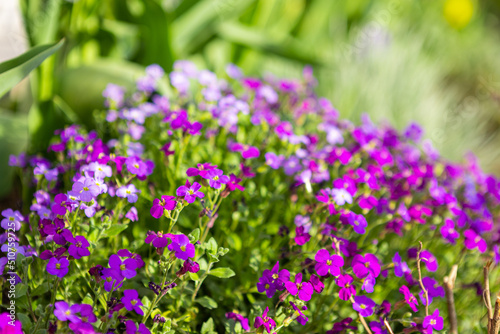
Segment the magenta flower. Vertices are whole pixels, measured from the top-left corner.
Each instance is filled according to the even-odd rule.
[[[373,308],[376,306],[376,303],[368,297],[364,296],[356,296],[354,299],[353,309],[359,312],[361,316],[366,317],[367,317],[371,316],[374,312]]]
[[[402,262],[401,259],[401,258],[398,252],[396,252],[392,260],[394,265],[394,272],[395,276],[400,277],[401,277],[406,273],[407,273],[411,272],[406,262]]]
[[[54,303],[55,308],[54,310],[54,314],[58,320],[63,321],[68,321],[68,320],[73,323],[77,323],[81,321],[76,314],[80,311],[81,307],[77,304],[73,305],[70,307],[68,303],[64,301],[59,301]]]
[[[294,316],[298,317],[296,318],[300,325],[305,325],[309,319],[302,313],[302,310],[303,310],[307,310],[307,307],[305,306],[302,307],[302,309],[299,309],[294,303],[290,301],[290,304],[293,308],[295,312],[294,311]]]
[[[352,263],[353,271],[356,276],[361,279],[371,274],[375,278],[379,276],[381,268],[378,260],[376,256],[369,253],[364,256],[358,254],[354,256]]]
[[[276,327],[276,325],[275,321],[271,318],[267,316],[269,309],[267,306],[263,313],[262,317],[256,317],[254,324],[254,328],[258,328],[262,326],[264,326],[267,332],[270,333],[272,332],[270,331]]]
[[[329,252],[325,249],[320,249],[315,256],[315,261],[317,262],[315,266],[316,273],[320,276],[326,276],[329,272],[333,276],[340,276],[340,269],[344,264],[344,259],[340,256],[335,254],[330,256]]]
[[[57,194],[54,199],[54,203],[51,208],[51,211],[55,214],[63,216],[65,215],[67,211],[66,207],[68,198],[67,195],[63,194]]]
[[[303,300],[304,301],[309,301],[311,298],[314,290],[313,289],[312,285],[308,282],[302,282],[302,273],[297,273],[295,276],[295,282],[290,282],[292,281],[285,282],[285,286],[288,292],[293,295],[296,296],[298,295],[299,299]]]
[[[281,155],[279,156],[272,152],[268,152],[265,154],[266,164],[268,165],[273,169],[279,169],[282,164],[284,160],[284,156]]]
[[[121,298],[121,302],[123,303],[125,308],[129,311],[130,311],[134,310],[137,314],[141,315],[145,314],[144,313],[140,307],[141,306],[143,305],[140,299],[139,298],[138,292],[135,290],[129,289],[131,290],[124,290],[123,292],[124,296]]]
[[[60,278],[64,277],[68,272],[69,271],[68,266],[69,268],[69,260],[65,257],[58,259],[54,257],[51,257],[49,261],[46,268],[47,272],[52,275],[56,276]]]
[[[442,330],[443,328],[443,319],[439,314],[439,309],[436,309],[433,313],[432,315],[429,315],[424,318],[423,324],[422,324],[425,329],[425,333],[428,334],[432,334],[434,329],[435,330]]]
[[[93,311],[93,307],[91,305],[87,304],[80,304],[80,311],[81,321],[84,323],[94,323],[97,321],[97,317],[95,315]]]
[[[241,326],[242,326],[243,330],[248,331],[250,330],[248,318],[243,317],[242,315],[234,312],[229,312],[225,314],[225,315],[227,319],[233,319],[239,322],[240,322]]]
[[[353,279],[351,276],[346,274],[347,275],[340,275],[336,280],[336,284],[341,288],[339,292],[339,295],[340,299],[345,300],[349,300],[352,296],[356,296],[356,289],[354,285],[352,285]]]
[[[312,274],[309,280],[309,282],[313,287],[314,291],[319,294],[324,290],[324,284],[320,279],[319,277],[314,274]]]
[[[133,184],[129,184],[121,187],[117,189],[116,194],[116,196],[123,198],[127,198],[128,202],[131,203],[135,203],[138,199],[138,195],[141,191],[137,189],[136,188]]]
[[[114,254],[110,256],[109,263],[109,267],[114,270],[118,272],[123,277],[128,279],[132,278],[136,276],[137,262],[133,259],[130,258],[123,261],[122,261],[118,255]]]
[[[245,159],[249,159],[259,157],[260,153],[260,151],[256,147],[239,143],[232,143],[228,145],[229,150],[235,152],[240,152],[243,158]]]
[[[244,187],[239,184],[242,180],[242,179],[233,174],[231,174],[229,180],[229,181],[227,184],[227,189],[229,189],[229,191],[234,191],[237,189],[241,191],[245,191],[245,187]]]
[[[77,192],[75,193],[79,194],[80,200],[86,202],[90,202],[91,200],[99,195],[101,191],[99,187],[95,183],[94,179],[90,178],[85,178],[83,182],[75,182],[72,187],[72,191]]]
[[[177,203],[174,196],[167,196],[163,195],[160,199],[154,199],[152,208],[150,210],[151,215],[155,218],[158,219],[163,215],[165,210],[169,211],[174,210],[177,204]]]
[[[14,229],[14,231],[16,231],[20,230],[21,226],[21,222],[24,221],[24,218],[18,210],[14,211],[10,208],[2,211],[2,216],[5,218],[1,220],[1,225],[6,231],[10,228]]]
[[[276,291],[276,285],[273,281],[273,280],[272,276],[268,275],[264,275],[259,278],[259,282],[257,284],[257,289],[259,293],[261,293],[265,292],[268,298],[272,298],[274,295]]]
[[[431,271],[432,272],[436,271],[438,268],[438,263],[436,257],[429,251],[425,250],[420,253],[420,257],[423,263],[424,262],[425,263],[427,270]]]
[[[309,233],[305,232],[306,228],[303,226],[298,226],[300,227],[296,227],[296,235],[294,239],[298,246],[299,244],[299,246],[303,245],[309,241],[311,237]]]
[[[442,236],[451,243],[455,244],[456,239],[458,239],[460,235],[460,233],[459,232],[455,230],[455,223],[450,218],[446,218],[445,220],[445,224],[441,227],[440,231]]]
[[[187,169],[186,174],[190,177],[195,176],[199,176],[198,175],[204,178],[206,178],[207,173],[211,170],[217,168],[217,166],[216,165],[212,165],[209,163],[205,163],[201,164],[197,164],[197,168],[193,168],[193,167]]]
[[[333,215],[337,213],[337,212],[334,205],[334,201],[332,195],[332,191],[330,188],[326,188],[321,190],[320,191],[316,196],[317,200],[324,203],[328,204],[329,211],[330,215]]]
[[[202,198],[206,195],[203,193],[198,190],[202,187],[199,183],[195,182],[191,185],[191,183],[187,180],[185,185],[178,188],[176,193],[178,197],[183,197],[186,202],[191,204],[195,201],[198,196],[198,198]]]
[[[189,258],[194,258],[195,254],[195,247],[189,242],[189,238],[182,234],[174,235],[174,238],[172,238],[172,244],[168,245],[168,249],[175,252],[175,256],[179,259],[186,260]]]
[[[487,249],[487,244],[485,240],[473,230],[471,229],[467,229],[469,230],[464,231],[465,241],[464,239],[464,244],[466,248],[471,249],[478,248],[478,250],[482,253],[484,253]]]
[[[414,295],[410,292],[409,288],[405,285],[403,285],[399,290],[404,296],[406,302],[414,312],[417,312],[418,311],[417,307],[418,305],[418,301]]]
[[[212,169],[207,172],[207,173],[205,177],[209,180],[209,186],[215,189],[220,189],[221,185],[223,184],[227,184],[230,180],[229,176],[223,175],[223,171],[219,169]]]
[[[77,237],[68,238],[68,241],[73,244],[71,244],[68,249],[68,253],[76,259],[80,259],[82,257],[86,256],[90,256],[90,252],[87,248],[91,246],[87,240],[84,236],[75,236]]]
[[[351,212],[348,218],[348,221],[351,226],[353,226],[353,230],[357,233],[360,234],[364,234],[366,230],[365,230],[368,224],[367,223],[366,219],[363,215],[359,214],[354,214],[356,213]]]
[[[424,286],[427,291],[429,302],[429,304],[431,304],[433,300],[433,298],[438,297],[443,297],[445,296],[445,292],[443,287],[438,285],[438,282],[434,279],[430,277],[424,277],[422,280]],[[426,301],[424,293],[422,289],[419,294],[420,299],[423,305],[426,305]]]
[[[151,334],[150,330],[142,323],[141,322],[138,326],[132,320],[128,320],[125,322],[126,328],[126,334]]]

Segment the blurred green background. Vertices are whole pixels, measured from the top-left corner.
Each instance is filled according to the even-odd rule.
[[[103,107],[102,90],[111,82],[131,87],[146,65],[158,63],[168,71],[176,59],[189,59],[220,74],[229,62],[240,65],[247,74],[258,76],[268,74],[291,78],[301,76],[304,65],[313,65],[320,95],[330,98],[342,116],[358,123],[360,115],[366,111],[376,122],[386,121],[401,129],[411,121],[418,121],[426,130],[426,135],[448,160],[460,161],[466,151],[474,151],[486,171],[500,175],[500,2],[463,0],[191,0],[19,0],[7,0],[0,8],[4,24],[0,50],[21,53],[23,48],[65,40],[63,47],[31,74],[29,82],[25,82],[0,100],[0,196],[11,201],[15,197],[12,173],[7,167],[8,156],[27,149],[31,152],[44,152],[54,130],[72,122],[78,122],[90,129],[94,126],[92,111]],[[21,30],[6,22],[5,18],[11,18],[17,6],[20,14]],[[1,206],[16,207],[15,203],[5,203]]]

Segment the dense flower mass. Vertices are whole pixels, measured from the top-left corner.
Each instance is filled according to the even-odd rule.
[[[468,154],[464,165],[452,163],[440,157],[419,126],[413,122],[402,133],[387,125],[377,126],[364,114],[360,126],[343,119],[328,100],[317,96],[311,68],[304,69],[304,79],[279,79],[269,75],[262,79],[247,77],[233,64],[220,77],[187,61],[177,61],[168,75],[158,65],[150,65],[132,93],[111,83],[104,92],[106,112],[96,114],[97,130],[88,131],[74,124],[58,131],[46,156],[22,154],[9,160],[26,175],[26,187],[34,193],[29,207],[2,210],[0,269],[5,280],[19,286],[19,320],[2,313],[0,325],[1,332],[50,333],[109,333],[238,332],[277,333],[293,326],[304,333],[344,333],[355,330],[377,333],[432,332],[448,328],[454,321],[444,312],[452,307],[442,282],[445,275],[469,258],[466,270],[476,275],[455,285],[480,303],[484,292],[480,278],[488,258],[500,263],[499,234],[500,181],[493,176],[482,173],[475,158]]]

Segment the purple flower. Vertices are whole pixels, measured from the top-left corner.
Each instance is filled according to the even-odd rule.
[[[5,217],[1,222],[1,226],[6,230],[10,228],[14,229],[14,231],[16,231],[20,230],[21,226],[21,222],[24,221],[24,218],[19,211],[14,211],[10,208],[2,211],[2,216]]]
[[[353,226],[354,231],[359,234],[363,234],[365,233],[365,229],[368,225],[366,219],[363,215],[359,214],[356,214],[351,212],[351,213],[348,218],[348,221],[351,226]]]
[[[106,177],[111,177],[112,175],[112,169],[111,167],[106,165],[100,164],[97,162],[92,162],[89,166],[89,170],[94,172],[94,178],[99,179],[103,179]]]
[[[340,275],[336,280],[336,284],[341,288],[339,292],[339,295],[340,299],[345,300],[349,300],[352,296],[356,296],[356,291],[355,286],[352,285],[353,279],[351,276],[346,274],[347,275]]]
[[[219,169],[213,169],[209,170],[205,177],[205,178],[209,179],[209,186],[215,189],[220,189],[221,185],[223,184],[227,184],[230,180],[228,176],[224,175],[223,176],[223,171]]]
[[[265,154],[266,164],[268,165],[272,168],[274,169],[278,169],[281,165],[284,159],[284,157],[282,156],[278,156],[274,153],[272,152],[268,152]]]
[[[313,287],[314,291],[319,294],[322,293],[322,292],[324,288],[324,284],[320,279],[319,277],[314,274],[312,274],[309,280],[309,282]]]
[[[263,276],[267,276],[271,278],[273,283],[274,284],[275,284],[277,290],[282,291],[285,289],[285,283],[289,281],[290,277],[290,274],[288,270],[284,269],[280,270],[279,267],[279,262],[278,260],[271,270],[267,269],[263,271]]]
[[[424,262],[428,270],[432,272],[436,271],[438,267],[438,263],[436,257],[429,251],[425,250],[420,253],[420,257],[422,261],[423,262]]]
[[[424,318],[423,324],[422,324],[426,331],[426,334],[432,334],[434,329],[437,330],[442,330],[443,328],[443,319],[439,314],[439,309],[436,309],[433,313],[432,315],[429,315]]]
[[[194,258],[195,254],[195,247],[189,242],[189,238],[183,234],[179,234],[174,236],[173,241],[169,246],[168,244],[168,249],[175,252],[175,256],[179,259],[186,260],[189,258]]]
[[[410,272],[410,270],[406,262],[402,262],[401,259],[401,258],[398,252],[396,252],[392,260],[394,264],[394,272],[395,276],[400,277],[401,277],[406,273]]]
[[[276,291],[276,285],[273,281],[273,280],[272,276],[263,274],[264,275],[259,278],[259,282],[257,284],[257,289],[259,293],[263,293],[265,290],[267,298],[272,298],[274,295]]]
[[[299,245],[303,245],[309,241],[311,237],[309,233],[305,232],[305,229],[307,229],[303,226],[298,226],[300,227],[296,227],[296,235],[294,239],[298,246]]]
[[[199,176],[198,175],[204,178],[206,178],[207,173],[211,170],[217,168],[217,166],[216,165],[212,165],[209,163],[205,163],[201,164],[197,164],[197,168],[193,168],[193,167],[187,169],[186,174],[190,177],[195,176]]]
[[[309,301],[311,298],[313,293],[313,289],[312,285],[308,282],[302,282],[302,273],[297,273],[295,276],[295,282],[290,282],[292,281],[285,282],[285,286],[288,292],[296,297],[298,293],[299,300],[300,299],[304,301]]]
[[[95,315],[93,311],[93,307],[91,305],[87,304],[80,304],[80,309],[81,321],[84,323],[93,323],[97,321],[97,317]]]
[[[104,268],[103,270],[102,268],[102,277],[104,280],[104,286],[105,290],[109,292],[113,290],[114,291],[121,287],[124,280],[123,276],[122,276],[120,271],[118,270],[108,268]]]
[[[92,178],[84,178],[86,179],[82,182],[75,182],[72,187],[72,191],[73,191],[79,194],[80,200],[87,202],[91,201],[94,198],[100,194],[100,189]]]
[[[127,199],[129,203],[134,203],[138,200],[138,196],[137,194],[141,192],[140,190],[136,189],[136,187],[132,184],[128,184],[130,185],[123,186],[117,189],[116,194],[116,196],[124,198],[128,198]]]
[[[68,253],[76,259],[80,259],[82,257],[91,255],[90,254],[90,250],[89,252],[88,248],[90,245],[86,238],[83,236],[77,236],[73,238],[68,240],[73,245],[70,245],[68,249]]]
[[[57,168],[52,169],[48,169],[48,168],[49,167],[42,163],[38,163],[36,167],[34,168],[33,173],[35,175],[44,175],[47,180],[50,181],[57,180],[58,172]]]
[[[54,199],[54,203],[51,208],[51,211],[55,214],[63,216],[66,214],[67,210],[66,206],[67,204],[68,198],[66,194],[57,194]]]
[[[364,278],[363,283],[361,289],[368,293],[372,293],[374,291],[374,287],[376,283],[376,279],[370,274],[368,276]]]
[[[239,143],[230,143],[228,146],[229,150],[233,152],[240,152],[243,158],[245,159],[249,159],[259,157],[260,153],[260,151],[256,147]]]
[[[133,259],[130,258],[123,261],[122,261],[118,255],[114,254],[110,256],[109,262],[109,266],[110,268],[115,270],[116,271],[122,276],[128,279],[132,278],[136,276],[137,262]]]
[[[125,217],[134,222],[137,221],[138,221],[138,213],[136,208],[135,207],[131,207],[129,211],[125,214]]]
[[[187,272],[196,273],[200,270],[200,267],[198,263],[189,259],[185,260],[182,267],[178,272],[176,272],[177,277],[180,277],[187,273]]]
[[[191,185],[191,183],[187,180],[185,185],[178,188],[176,192],[177,196],[182,197],[184,197],[184,199],[188,203],[193,203],[196,199],[196,197],[201,198],[205,197],[204,193],[203,193],[198,190],[202,187],[199,183],[195,182]]]
[[[478,248],[478,249],[481,253],[485,252],[487,248],[487,244],[485,240],[473,230],[471,229],[467,229],[469,230],[464,231],[465,241],[464,239],[464,244],[466,248],[471,249]]]
[[[455,230],[455,225],[454,221],[449,218],[445,218],[445,224],[441,227],[440,231],[443,238],[447,239],[450,243],[455,244],[456,239],[459,238],[460,234],[459,232]]]
[[[262,326],[264,326],[267,332],[270,333],[272,329],[276,327],[276,324],[274,320],[267,316],[269,309],[267,306],[263,313],[262,317],[256,317],[254,324],[254,328],[258,328]]]
[[[301,309],[298,308],[294,303],[290,301],[290,305],[293,307],[294,311],[295,311],[293,316],[296,317],[297,320],[301,325],[305,325],[309,319],[302,313]],[[307,310],[307,307],[303,305],[302,310]]]
[[[431,304],[433,300],[434,297],[444,297],[445,293],[444,288],[438,285],[437,287],[435,286],[439,283],[436,280],[430,277],[424,277],[422,280],[424,286],[427,291],[429,302],[429,304]],[[422,289],[419,294],[420,299],[423,305],[426,305],[425,295]]]
[[[63,321],[68,321],[68,320],[73,323],[78,323],[82,320],[79,319],[76,314],[80,311],[81,307],[77,304],[73,305],[70,307],[68,303],[64,301],[59,301],[54,304],[55,305],[54,314],[58,320]]]
[[[124,290],[123,292],[124,296],[121,298],[121,302],[123,303],[125,308],[129,311],[130,311],[134,310],[137,314],[142,315],[144,314],[141,308],[139,307],[143,305],[139,298],[138,293],[136,290],[130,290]]]
[[[399,290],[404,296],[406,302],[411,308],[414,312],[417,312],[418,311],[417,307],[418,305],[418,301],[415,297],[410,291],[408,287],[405,285],[403,285]]]
[[[329,252],[325,249],[320,249],[315,256],[315,261],[317,262],[315,266],[316,273],[320,276],[326,276],[329,272],[333,276],[340,276],[340,269],[344,264],[344,259],[340,256],[335,254],[330,256]]]
[[[52,257],[49,261],[46,268],[47,272],[52,275],[62,278],[63,277],[68,273],[69,261],[66,257],[63,257],[59,259]]]
[[[242,191],[246,190],[244,189],[246,188],[238,184],[242,181],[242,179],[233,174],[231,174],[229,178],[229,182],[227,184],[227,189],[229,189],[229,191],[234,191],[237,189],[241,191]]]
[[[376,256],[369,253],[364,256],[358,254],[354,256],[352,263],[353,271],[355,275],[359,278],[364,278],[370,274],[375,278],[379,276],[381,268],[378,260]]]
[[[359,312],[361,316],[366,317],[367,317],[371,316],[374,312],[373,308],[377,305],[376,304],[373,300],[368,297],[364,296],[356,296],[354,299],[353,309]]]
[[[351,323],[353,319],[349,317],[338,322],[334,323],[332,330],[327,331],[326,334],[339,334],[346,330],[347,329],[357,330],[357,327],[353,326],[350,326],[350,322]]]
[[[151,334],[150,330],[143,324],[141,322],[138,327],[134,321],[130,320],[129,320],[125,322],[126,328],[126,334]]]
[[[250,330],[248,318],[243,317],[242,315],[234,312],[229,312],[225,314],[225,315],[227,319],[233,319],[239,322],[241,322],[240,323],[242,327],[245,331],[249,331]]]
[[[158,219],[163,215],[165,210],[169,211],[174,210],[177,204],[177,203],[174,196],[167,196],[163,195],[160,199],[154,199],[152,208],[150,210],[151,215],[155,218]]]

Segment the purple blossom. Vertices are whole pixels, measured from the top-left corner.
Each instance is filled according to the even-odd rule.
[[[55,214],[63,216],[66,214],[67,210],[66,206],[67,204],[68,198],[66,194],[57,194],[54,199],[54,203],[51,208],[51,211]]]
[[[295,276],[295,282],[290,282],[292,281],[285,282],[285,286],[288,292],[293,295],[296,296],[298,295],[299,299],[303,300],[304,301],[309,301],[311,298],[313,293],[313,289],[312,285],[308,282],[302,282],[302,273],[297,273]]]
[[[174,210],[177,204],[177,203],[174,196],[167,196],[163,195],[160,199],[154,199],[152,208],[150,210],[151,215],[155,218],[158,219],[162,216],[163,216],[165,210],[169,211]]]
[[[121,302],[123,303],[125,308],[129,311],[130,311],[134,310],[137,314],[141,315],[145,314],[144,313],[140,307],[141,306],[143,305],[136,290],[133,290],[129,289],[131,290],[124,290],[123,292],[124,296],[121,298]]]
[[[207,173],[205,177],[209,180],[209,186],[215,189],[220,189],[221,185],[223,184],[227,184],[230,180],[228,176],[224,175],[223,176],[223,171],[219,169],[212,169],[207,172]]]
[[[333,276],[340,276],[340,269],[344,264],[344,259],[340,256],[335,254],[330,256],[329,252],[325,249],[321,249],[315,254],[315,259],[316,263],[315,268],[316,271],[319,276],[326,276],[329,272]]]
[[[191,183],[187,180],[185,185],[178,188],[176,192],[177,196],[182,197],[187,201],[186,202],[191,204],[195,201],[197,197],[202,198],[206,195],[200,191],[198,190],[202,187],[199,183],[195,182],[191,185]]]
[[[418,301],[415,297],[410,291],[408,287],[405,285],[403,285],[399,290],[404,296],[406,302],[414,312],[417,312],[418,311],[417,307],[418,305]]]
[[[340,275],[335,281],[337,285],[342,288],[339,291],[339,296],[341,300],[349,300],[352,296],[356,296],[356,289],[354,285],[352,285],[353,280],[352,276],[346,274],[344,275]]]
[[[58,259],[54,257],[51,257],[49,261],[46,268],[47,272],[52,275],[56,276],[60,278],[64,277],[68,272],[69,270],[69,260],[65,257]]]
[[[296,316],[297,321],[302,325],[305,325],[309,319],[302,313],[302,310],[303,310],[307,310],[307,306],[303,306],[301,311],[296,305],[296,304],[290,301],[290,304],[293,308],[295,312],[294,313],[294,317]]]
[[[303,245],[309,241],[311,237],[309,233],[305,232],[305,229],[307,229],[303,226],[298,226],[300,227],[296,227],[296,235],[294,239],[298,246],[299,245]]]
[[[455,230],[455,225],[454,221],[449,218],[445,218],[445,224],[441,227],[440,231],[442,236],[451,243],[455,245],[456,239],[458,239],[460,235],[460,233],[459,232]]]
[[[435,309],[435,310],[432,315],[429,315],[424,318],[423,324],[422,324],[425,329],[426,334],[432,334],[434,329],[435,330],[442,330],[443,328],[443,319],[439,314],[439,309]]]
[[[374,313],[374,309],[373,309],[376,305],[376,304],[373,300],[368,297],[364,296],[355,296],[354,299],[353,309],[359,312],[361,316],[365,317],[369,317],[370,316]]]
[[[348,218],[348,223],[352,226],[354,231],[359,234],[363,234],[367,231],[365,230],[368,225],[366,219],[363,215],[359,214],[356,214],[351,212],[351,213]]]
[[[464,231],[465,241],[464,239],[464,244],[466,248],[471,249],[478,248],[478,250],[482,253],[484,253],[487,249],[487,244],[485,240],[473,230],[471,229],[467,229],[469,230]]]
[[[350,193],[347,191],[348,190],[335,188],[331,190],[331,195],[336,204],[341,206],[345,204],[345,203],[352,204],[352,197]]]
[[[197,168],[193,168],[193,167],[187,169],[186,173],[188,177],[198,176],[198,175],[204,178],[206,178],[207,173],[211,170],[212,170],[218,167],[216,165],[212,165],[209,163],[204,163],[202,164],[197,164]]]
[[[79,196],[80,200],[87,202],[91,201],[91,200],[96,197],[101,193],[100,189],[92,178],[85,178],[83,182],[75,182],[72,187],[72,191],[76,192]]]
[[[150,330],[142,323],[141,323],[138,325],[131,320],[127,320],[125,323],[126,327],[126,334],[151,334]]]
[[[114,270],[118,272],[123,277],[128,279],[132,278],[136,276],[137,263],[134,259],[130,259],[130,258],[123,261],[122,261],[118,255],[114,254],[110,256],[109,263],[109,267]]]
[[[369,253],[364,256],[358,254],[354,256],[352,263],[353,271],[355,275],[359,278],[364,278],[370,274],[375,278],[379,276],[381,268],[378,260],[376,256]]]
[[[258,316],[255,318],[254,327],[256,329],[262,326],[264,326],[267,332],[270,334],[272,329],[276,327],[276,325],[275,321],[271,318],[267,316],[269,309],[267,306],[263,313],[262,317]]]
[[[257,289],[259,293],[261,293],[265,292],[268,298],[272,298],[274,295],[276,291],[276,284],[272,281],[274,281],[271,275],[265,275],[265,274],[259,278],[259,282],[257,284]]]
[[[89,252],[88,248],[90,245],[86,238],[83,236],[77,236],[73,238],[69,238],[68,241],[73,244],[71,244],[68,249],[68,253],[76,259],[80,259],[82,257],[91,255],[90,254],[90,250]]]
[[[324,285],[324,284],[319,277],[314,274],[312,274],[309,280],[309,282],[313,287],[314,291],[319,294],[322,293],[323,290],[325,286]]]
[[[1,225],[5,230],[9,230],[9,228],[14,229],[14,231],[16,231],[20,230],[21,226],[21,222],[23,222],[24,218],[19,211],[13,211],[11,208],[2,211],[2,216],[5,218],[1,220]]]
[[[225,315],[227,319],[233,319],[239,322],[240,322],[241,326],[242,326],[243,330],[248,331],[250,330],[248,318],[243,317],[242,315],[234,312],[229,312],[225,314]]]
[[[406,263],[407,262],[403,262],[402,263],[401,258],[398,252],[396,252],[392,260],[394,265],[394,272],[395,276],[400,277],[401,277],[406,273],[411,271]]]
[[[434,279],[430,277],[424,277],[422,280],[424,286],[427,291],[429,302],[429,304],[431,304],[433,300],[433,298],[438,297],[443,297],[445,296],[445,292],[443,287],[438,285],[438,282]],[[422,289],[419,294],[420,299],[423,305],[426,305],[426,301],[424,293]]]
[[[194,258],[195,254],[195,247],[189,242],[189,238],[183,234],[179,234],[174,236],[170,245],[168,245],[168,249],[175,252],[175,256],[179,259],[186,260],[189,258]]]
[[[81,306],[77,304],[73,305],[70,307],[68,303],[64,301],[59,301],[54,303],[55,307],[54,312],[54,314],[58,320],[63,321],[68,321],[68,320],[73,323],[77,323],[81,321],[76,314],[81,311]]]
[[[423,262],[424,262],[427,268],[430,272],[432,272],[436,271],[438,267],[438,263],[436,258],[431,252],[427,250],[424,250],[420,252],[420,257],[422,261]]]
[[[284,159],[284,157],[282,156],[278,156],[274,153],[272,152],[268,152],[265,154],[266,164],[270,166],[271,168],[276,169],[280,168]]]
[[[127,199],[129,203],[134,203],[136,202],[138,198],[137,194],[141,192],[140,190],[136,189],[136,188],[133,184],[129,184],[121,187],[117,189],[116,194],[116,196],[124,198],[128,198]]]

